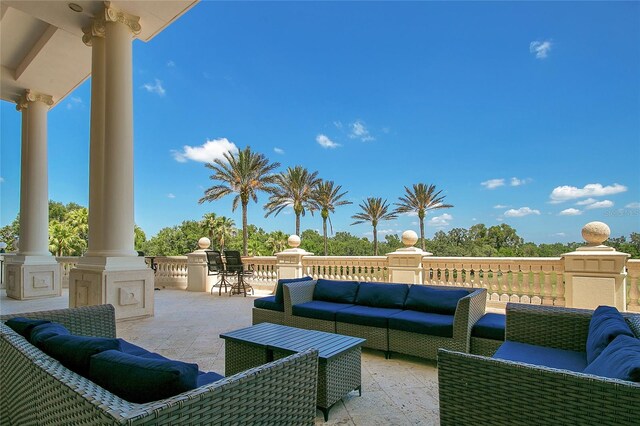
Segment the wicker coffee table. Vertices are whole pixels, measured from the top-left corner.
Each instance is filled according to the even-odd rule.
[[[260,324],[219,335],[225,340],[225,374],[228,376],[313,347],[319,351],[319,362],[317,404],[327,421],[331,406],[352,390],[358,390],[361,396],[361,347],[365,339],[318,331],[301,329],[269,323]]]

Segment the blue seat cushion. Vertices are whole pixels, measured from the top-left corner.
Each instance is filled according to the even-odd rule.
[[[21,317],[17,317],[9,319],[4,323],[17,333],[24,337],[25,339],[30,340],[30,336],[31,332],[36,326],[51,322],[49,321],[36,319],[32,319]]]
[[[453,337],[453,329],[454,315],[446,315],[406,310],[389,318],[389,328],[392,329],[429,335],[444,337]]]
[[[513,341],[505,341],[498,349],[492,358],[519,362],[559,369],[564,369],[576,372],[582,372],[587,365],[586,354],[582,352],[573,351],[541,346],[532,345]]]
[[[388,328],[388,319],[392,316],[401,312],[401,309],[383,308],[356,305],[351,307],[341,310],[336,313],[336,321],[345,323],[384,328]]]
[[[307,276],[300,278],[284,279],[280,279],[277,281],[275,295],[275,302],[279,304],[284,304],[283,284],[298,282],[303,281],[309,281],[313,279],[311,276]],[[267,309],[269,308],[264,308]]]
[[[120,351],[121,347],[120,340],[113,338],[91,337],[86,336],[66,335],[59,335],[48,338],[42,342],[42,349],[44,352],[58,361],[67,368],[83,376],[87,377],[89,372],[90,358],[94,355],[107,350],[115,350]]]
[[[494,313],[486,313],[481,319],[477,321],[472,330],[472,336],[477,337],[496,340],[505,340],[506,315]]]
[[[339,303],[344,303],[353,304],[357,295],[359,284],[357,281],[338,281],[334,280],[318,279],[314,289],[313,300],[318,300]]]
[[[197,387],[203,386],[208,384],[213,383],[224,378],[224,376],[214,372],[203,372],[199,371],[197,377]]]
[[[599,306],[594,312],[590,321],[586,345],[587,360],[589,364],[594,361],[607,346],[611,342],[619,335],[626,335],[630,337],[635,337],[626,321],[615,307],[605,306]]]
[[[254,299],[254,307],[256,308],[284,312],[284,303],[278,303],[276,300],[276,296],[270,296]]]
[[[117,339],[120,341],[121,351],[130,355],[133,355],[145,358],[154,359],[166,360],[169,359],[157,353],[152,352],[146,349],[131,343],[123,339],[119,338]]]
[[[469,291],[462,289],[436,289],[419,285],[411,285],[405,303],[404,308],[417,311],[450,315],[454,315],[459,300],[464,297],[469,295]]]
[[[89,379],[114,394],[130,402],[143,403],[154,401],[174,396],[197,387],[198,365],[171,360],[150,359],[129,354],[116,350],[110,350],[102,352],[91,357],[89,375]]]
[[[70,335],[69,329],[68,331],[62,324],[50,322],[35,326],[31,332],[30,339],[31,344],[42,350],[44,341],[52,337],[60,335]]]
[[[405,300],[409,289],[408,284],[387,284],[365,283],[360,283],[355,302],[358,305],[385,308],[390,308],[403,309]]]
[[[339,303],[315,300],[292,306],[292,314],[296,316],[331,321],[336,321],[336,313],[344,309],[355,306],[351,304]]]
[[[640,340],[635,338],[624,335],[619,335],[608,345],[594,361],[587,366],[583,373],[629,381],[640,382]]]

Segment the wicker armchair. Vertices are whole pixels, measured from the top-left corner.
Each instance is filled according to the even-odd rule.
[[[441,425],[529,425],[533,424],[610,425],[638,424],[640,409],[640,383],[631,382],[562,370],[444,350],[439,350],[438,362]],[[584,351],[592,312],[588,310],[513,304],[507,304],[506,340],[576,351]],[[622,313],[636,335],[640,339],[640,314]]]
[[[130,403],[116,396],[85,378],[65,368],[57,361],[42,352],[0,322],[0,418],[3,424],[145,425],[184,424],[236,424],[263,423],[298,425],[314,423],[316,411],[317,351],[305,351],[226,378],[167,399],[141,404]],[[115,309],[110,305],[97,306],[15,315],[59,322],[75,334],[108,337],[116,337]]]

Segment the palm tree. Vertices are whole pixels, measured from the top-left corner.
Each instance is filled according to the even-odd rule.
[[[300,216],[304,216],[307,209],[313,214],[313,206],[311,202],[313,190],[316,185],[320,180],[317,177],[318,172],[309,173],[307,169],[301,166],[296,166],[292,168],[289,167],[286,172],[281,173],[276,176],[276,180],[277,188],[271,195],[268,202],[264,207],[267,211],[265,218],[274,212],[276,216],[288,206],[292,206],[296,217],[295,228],[295,234],[300,236]]]
[[[237,194],[233,200],[231,211],[235,211],[239,204],[242,208],[243,254],[248,256],[248,248],[247,207],[250,199],[257,203],[257,191],[271,192],[275,189],[271,186],[275,181],[276,176],[272,172],[281,165],[277,162],[271,163],[263,154],[252,152],[248,145],[245,149],[232,154],[228,152],[224,154],[224,159],[215,159],[213,163],[206,163],[206,167],[215,171],[209,178],[223,182],[207,189],[203,198],[199,199],[199,203],[217,200],[232,193]]]
[[[280,231],[275,231],[270,233],[268,238],[265,243],[267,247],[271,252],[273,254],[283,251],[287,248],[288,241],[288,237],[284,232]]]
[[[374,255],[377,257],[378,253],[377,226],[380,221],[392,220],[398,218],[394,211],[389,212],[389,205],[387,204],[387,200],[382,200],[382,198],[369,197],[364,202],[359,205],[362,212],[352,216],[352,218],[357,220],[351,224],[354,225],[366,222],[371,222],[373,229]]]
[[[83,250],[85,247],[85,243],[76,232],[68,223],[60,222],[53,220],[49,227],[49,249],[55,256],[74,255],[81,255]]]
[[[424,219],[429,210],[449,208],[453,207],[453,205],[443,203],[445,196],[440,196],[441,191],[436,191],[435,185],[427,185],[420,183],[413,185],[413,189],[405,188],[406,195],[399,198],[400,203],[394,203],[398,206],[395,211],[397,213],[403,213],[416,212],[420,221],[420,228],[421,248],[425,251]]]
[[[222,217],[218,217],[215,226],[215,235],[219,244],[220,250],[222,252],[224,251],[225,241],[235,236],[236,234],[235,222],[231,219],[224,216],[220,216]]]
[[[331,228],[331,232],[333,235],[332,223],[329,214],[335,212],[335,207],[350,204],[353,202],[341,199],[347,192],[340,193],[341,185],[335,186],[333,181],[321,181],[316,184],[312,197],[312,203],[315,209],[321,211],[321,216],[323,220],[324,255],[328,256],[327,233],[327,220]]]
[[[205,232],[207,233],[209,239],[213,242],[215,231],[216,226],[218,219],[215,213],[207,213],[203,215],[203,218],[200,224]]]

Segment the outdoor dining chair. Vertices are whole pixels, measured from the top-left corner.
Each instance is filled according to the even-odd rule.
[[[240,253],[239,251],[233,250],[225,250],[224,253],[226,266],[226,270],[231,274],[235,274],[237,277],[237,282],[231,286],[230,295],[238,294],[242,294],[246,297],[248,291],[253,292],[252,286],[247,283],[243,277],[247,274],[252,274],[251,270],[245,270]]]
[[[207,262],[207,272],[208,276],[215,275],[219,277],[216,283],[211,288],[211,295],[215,287],[219,287],[219,295],[221,295],[223,285],[226,293],[227,293],[227,286],[231,287],[231,283],[228,282],[227,277],[236,275],[236,273],[227,271],[220,251],[214,250],[206,250]]]

